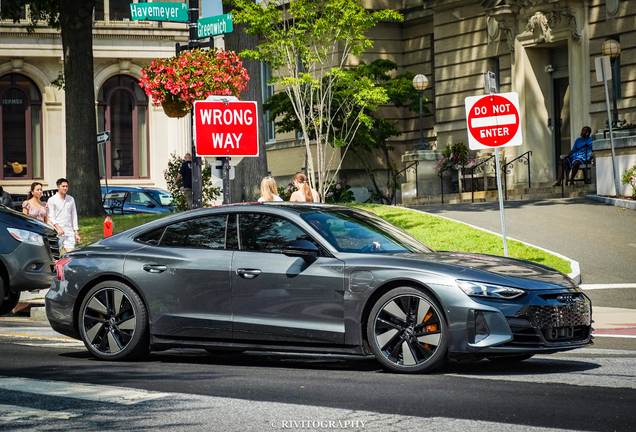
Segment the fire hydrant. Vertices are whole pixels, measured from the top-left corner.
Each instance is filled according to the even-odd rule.
[[[104,237],[108,237],[112,236],[114,224],[111,219],[107,216],[104,222]]]

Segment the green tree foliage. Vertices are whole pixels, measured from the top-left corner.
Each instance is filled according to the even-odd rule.
[[[238,23],[247,23],[246,33],[260,36],[262,41],[256,48],[242,51],[241,55],[270,63],[273,70],[273,81],[282,87],[290,102],[291,112],[297,119],[306,149],[308,167],[312,174],[309,178],[310,185],[317,188],[323,200],[330,186],[334,183],[343,157],[361,125],[371,127],[372,121],[365,110],[375,110],[378,105],[388,102],[386,91],[367,77],[346,73],[345,65],[350,54],[359,55],[374,44],[364,34],[382,20],[402,20],[402,15],[392,10],[368,11],[356,0],[277,0],[257,4],[250,0],[226,0],[232,7],[233,20]],[[347,118],[335,131],[334,127],[337,117]],[[329,146],[342,147],[342,152],[329,152]],[[336,100],[337,86],[340,90]]]
[[[186,160],[172,152],[168,162],[168,166],[164,172],[164,177],[167,183],[167,187],[169,191],[173,195],[175,206],[178,210],[183,211],[187,210],[186,198],[182,190],[179,185],[175,186],[175,181],[178,175],[179,170],[182,164]],[[211,168],[209,165],[202,168],[202,203],[203,207],[209,207],[215,204],[212,202],[217,199],[221,193],[221,189],[216,187],[211,187]]]
[[[334,135],[349,133],[352,127],[351,118],[356,117],[359,113],[370,120],[360,124],[351,140],[349,148],[361,161],[372,182],[376,197],[386,204],[391,203],[400,180],[397,175],[398,169],[392,157],[393,146],[389,145],[389,138],[401,135],[400,131],[396,129],[397,122],[374,116],[377,106],[352,105],[348,108],[349,114],[342,112],[335,103],[331,115],[333,119],[331,131]],[[356,67],[342,70],[340,75],[349,79],[341,79],[332,84],[334,89],[334,101],[347,100],[350,93],[349,84],[357,80],[364,79],[385,92],[389,103],[397,107],[405,106],[414,111],[419,111],[419,95],[412,85],[413,73],[406,71],[393,78],[392,74],[397,68],[397,63],[384,59],[379,59],[369,64],[362,63]],[[287,93],[281,92],[271,97],[264,105],[264,109],[270,110],[275,118],[278,132],[301,131],[301,125]],[[387,174],[384,178],[377,175],[373,159],[377,160],[379,164],[387,169]],[[315,139],[315,134],[311,129],[309,139]],[[325,77],[322,85],[331,85]]]

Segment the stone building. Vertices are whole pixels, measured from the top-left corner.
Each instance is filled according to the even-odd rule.
[[[424,93],[430,113],[424,116],[424,139],[439,151],[449,144],[467,141],[464,98],[484,94],[482,72],[494,71],[500,92],[518,92],[520,99],[523,145],[504,149],[507,161],[531,150],[532,183],[554,181],[559,154],[567,153],[583,125],[590,125],[595,132],[605,130],[606,108],[603,84],[596,81],[595,62],[606,39],[615,39],[623,49],[614,66],[615,83],[620,83],[617,104],[619,118],[636,124],[636,1],[620,0],[366,0],[367,8],[391,8],[403,12],[404,22],[382,22],[368,34],[376,45],[359,58],[349,58],[349,64],[383,58],[394,60],[402,70],[425,74],[431,83]],[[106,151],[108,183],[165,186],[163,172],[171,151],[183,155],[189,148],[189,119],[168,119],[159,107],[154,107],[136,84],[142,68],[154,59],[174,55],[175,43],[187,41],[186,24],[130,21],[129,1],[99,0],[95,10],[93,34],[95,98],[99,131],[110,130],[112,139]],[[0,184],[11,193],[25,193],[34,178],[52,189],[57,178],[65,175],[64,92],[51,84],[63,70],[60,33],[42,25],[29,35],[25,22],[15,23],[0,20],[0,156],[3,160]],[[269,169],[281,184],[305,166],[305,148],[294,134],[276,135],[269,117],[263,123],[266,131]],[[419,114],[402,108],[383,107],[379,114],[397,120],[402,135],[392,140],[394,159],[402,169],[407,165],[400,158],[419,141]],[[341,176],[356,189],[359,198],[364,200],[369,181],[358,161],[349,154],[343,165]],[[512,183],[526,183],[527,169],[518,169],[509,176]],[[265,84],[263,96],[271,95],[275,89]],[[264,83],[270,72],[263,66]],[[385,172],[383,166],[376,164],[379,173]]]

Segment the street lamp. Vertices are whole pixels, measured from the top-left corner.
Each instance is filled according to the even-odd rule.
[[[426,76],[422,74],[417,74],[413,79],[413,86],[419,94],[419,103],[420,125],[420,141],[419,145],[422,150],[424,148],[423,133],[423,108],[422,104],[424,90],[429,86],[429,82]]]
[[[610,59],[612,71],[613,79],[612,78],[614,89],[612,124],[613,128],[617,128],[621,126],[626,123],[626,120],[618,120],[617,99],[617,86],[621,84],[616,82],[618,74],[614,73],[615,59],[620,55],[621,49],[620,44],[616,41],[611,39],[605,41],[602,46],[602,52],[603,56],[608,56]]]

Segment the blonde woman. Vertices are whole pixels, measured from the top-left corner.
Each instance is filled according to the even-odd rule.
[[[48,213],[48,206],[46,202],[42,202],[40,199],[43,193],[42,184],[38,182],[34,182],[31,186],[30,190],[27,196],[27,200],[23,201],[22,205],[23,209],[23,214],[33,217],[45,223],[50,224]]]
[[[300,172],[295,174],[293,181],[294,185],[298,190],[292,193],[289,201],[296,202],[320,202],[319,195],[317,191],[311,188],[307,182],[307,178],[304,173]]]
[[[284,201],[281,197],[277,195],[278,191],[277,190],[276,182],[274,178],[268,176],[263,179],[261,183],[260,192],[261,190],[261,196],[258,200],[258,202],[271,201]]]

